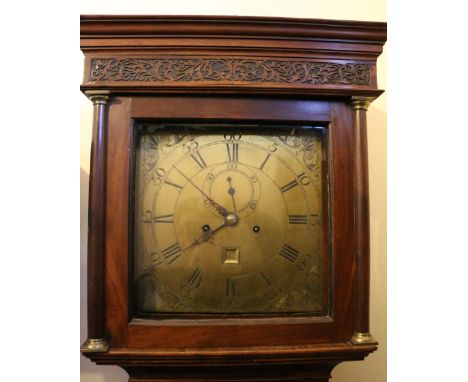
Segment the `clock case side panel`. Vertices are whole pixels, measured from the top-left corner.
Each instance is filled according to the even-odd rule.
[[[113,97],[109,106],[107,175],[106,236],[106,331],[112,347],[126,347],[128,342],[129,303],[128,286],[131,269],[129,239],[131,233],[129,224],[131,205],[131,189],[128,182],[131,177],[131,149],[133,142],[130,113],[132,102],[130,98]]]
[[[236,97],[221,98],[199,97],[114,97],[109,107],[108,192],[107,198],[106,257],[106,328],[111,348],[155,349],[184,348],[275,346],[290,346],[311,344],[346,343],[352,335],[353,289],[354,278],[353,237],[353,172],[352,155],[351,112],[344,102]],[[188,324],[168,320],[163,325],[132,320],[129,290],[131,269],[130,264],[131,206],[126,202],[132,199],[131,174],[133,162],[132,150],[134,135],[132,124],[135,119],[166,119],[170,117],[180,119],[253,121],[278,121],[295,123],[310,121],[328,122],[330,127],[330,146],[331,218],[331,228],[333,306],[330,318],[326,320],[295,322],[255,320],[251,321],[227,320],[221,324],[214,324],[207,320],[196,320]]]

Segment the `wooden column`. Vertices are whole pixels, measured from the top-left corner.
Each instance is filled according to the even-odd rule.
[[[378,342],[369,334],[369,298],[370,276],[370,241],[369,208],[368,165],[367,132],[367,124],[366,113],[369,105],[372,99],[365,97],[353,97],[351,103],[353,111],[353,125],[355,141],[355,227],[355,236],[356,240],[355,253],[355,268],[356,272],[354,296],[355,300],[354,333],[351,342],[356,345],[365,344],[363,345],[375,344]]]
[[[81,348],[81,352],[107,352],[108,344],[105,337],[105,231],[106,160],[107,150],[107,116],[108,92],[96,90],[85,93],[93,103],[93,125],[90,170],[89,195],[88,234],[87,298],[88,302],[88,338]]]

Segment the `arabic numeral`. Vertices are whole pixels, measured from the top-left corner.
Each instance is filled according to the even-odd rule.
[[[154,171],[153,178],[154,183],[158,186],[161,185],[166,174],[166,172],[163,168],[159,167]]]
[[[224,138],[226,141],[230,141],[234,140],[235,141],[239,141],[241,139],[242,135],[243,134],[238,133],[230,134],[225,133],[227,134],[224,134]]]
[[[276,152],[277,150],[277,145],[278,147],[277,143],[273,142],[272,144],[268,146],[268,150],[271,152]],[[267,158],[269,157],[268,155]]]
[[[198,147],[198,143],[191,139],[182,145],[182,150],[184,153],[185,154],[189,154],[194,152]]]

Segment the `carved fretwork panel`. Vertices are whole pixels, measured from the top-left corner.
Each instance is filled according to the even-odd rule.
[[[363,63],[350,63],[316,62],[300,60],[280,60],[251,58],[247,59],[223,58],[214,59],[200,58],[159,58],[92,58],[90,66],[88,82],[93,83],[104,81],[166,82],[187,83],[206,81],[229,84],[246,82],[251,83],[302,84],[319,86],[324,85],[356,85],[371,86],[371,65]]]

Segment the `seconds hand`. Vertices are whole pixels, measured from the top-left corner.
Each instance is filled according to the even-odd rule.
[[[234,188],[233,188],[231,183],[232,179],[233,178],[229,177],[225,180],[227,180],[229,184],[229,187],[228,192],[231,196],[234,208],[235,213],[237,214],[237,210],[234,197],[235,192],[236,192]]]
[[[227,210],[220,205],[218,204],[211,198],[201,189],[194,183],[192,182],[190,178],[189,178],[176,167],[174,165],[174,169],[175,169],[185,178],[199,191],[201,192],[203,196],[209,200],[214,206],[219,213],[224,217],[228,216],[227,215]]]

